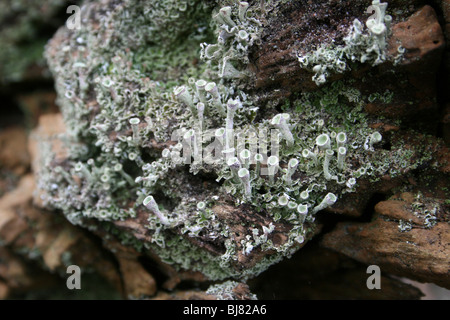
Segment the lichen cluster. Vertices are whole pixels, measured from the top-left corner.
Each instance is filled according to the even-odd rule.
[[[392,21],[392,16],[386,14],[387,3],[382,3],[378,0],[374,0],[368,10],[368,12],[375,12],[366,22],[367,31],[359,20],[355,19],[347,35],[343,40],[345,44],[340,46],[332,45],[323,45],[315,51],[302,55],[298,57],[301,67],[310,70],[314,73],[312,80],[318,85],[322,85],[327,81],[327,77],[334,73],[343,73],[352,69],[350,63],[370,63],[373,67],[386,61],[386,52],[387,38],[390,33],[390,28]],[[397,59],[399,60],[404,50],[400,45]]]
[[[439,212],[443,212],[442,203],[441,203],[435,199],[426,197],[420,192],[417,192],[414,196],[413,202],[405,205],[405,209],[412,213],[413,216],[419,221],[420,221],[423,227],[429,229],[435,226],[437,222]],[[412,219],[405,220],[400,218],[398,228],[400,232],[407,232],[412,230],[415,224]]]
[[[233,281],[226,281],[223,283],[219,284],[211,285],[206,291],[207,294],[214,295],[217,299],[218,300],[236,300],[236,294],[235,289],[239,286],[239,282]],[[257,299],[256,295],[252,294],[248,294],[248,298],[252,300],[257,300]]]
[[[46,205],[61,210],[72,223],[92,227],[91,219],[100,220],[99,226],[139,249],[153,251],[164,261],[179,268],[200,271],[211,279],[244,278],[257,274],[286,256],[290,256],[313,230],[317,212],[334,204],[342,195],[356,190],[359,179],[375,179],[386,174],[394,175],[401,165],[410,166],[405,150],[383,150],[381,134],[369,126],[370,122],[362,110],[368,98],[352,87],[352,82],[335,82],[314,93],[300,94],[296,100],[282,107],[282,112],[270,110],[256,116],[262,110],[248,90],[252,75],[249,68],[249,48],[258,45],[266,11],[245,2],[163,1],[143,2],[128,0],[119,2],[105,13],[90,2],[83,6],[83,13],[94,12],[78,31],[61,30],[55,41],[60,41],[59,51],[48,47],[46,55],[55,78],[59,104],[67,126],[67,134],[60,138],[66,142],[68,157],[58,162],[49,150],[45,154],[45,165],[40,173],[39,187],[47,192],[41,197]],[[146,225],[151,242],[142,242],[117,229],[112,222],[134,218],[142,212],[149,216]],[[226,204],[246,210],[269,221],[261,226],[245,219],[240,222],[244,235],[235,231],[236,226],[219,214],[217,208]],[[265,252],[265,256],[244,270],[235,264],[256,252]],[[219,252],[195,245],[199,242],[213,244]],[[284,241],[272,241],[275,233],[282,233]],[[283,223],[284,229],[276,229]]]

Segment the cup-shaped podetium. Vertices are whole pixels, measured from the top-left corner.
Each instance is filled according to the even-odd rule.
[[[163,215],[158,206],[153,196],[149,195],[151,196],[147,196],[143,201],[143,204],[147,209],[158,217],[162,224],[167,225],[169,224],[169,220]]]
[[[238,176],[242,182],[242,183],[244,187],[244,193],[246,197],[246,198],[250,198],[252,190],[250,180],[250,175],[249,170],[245,168],[241,168],[238,172]]]
[[[282,114],[278,114],[272,118],[271,123],[273,126],[280,130],[283,137],[287,142],[289,146],[294,144],[294,138],[289,126],[288,122],[290,118],[290,115],[286,113],[280,113]]]
[[[279,166],[279,159],[278,157],[273,155],[274,156],[270,156],[267,161],[268,169],[268,173],[270,182],[272,183],[274,182],[274,178]]]
[[[378,132],[377,131],[373,133],[370,136],[369,145],[370,143],[370,148],[373,148],[373,145],[379,142],[381,142],[382,138],[382,135]]]
[[[333,205],[337,200],[337,199],[336,195],[332,193],[328,193],[321,202],[320,204],[313,209],[313,213],[317,213],[319,211],[329,207]]]
[[[191,110],[192,114],[196,114],[196,111],[192,96],[189,92],[188,87],[184,85],[182,86],[176,87],[174,90],[175,97],[181,102],[187,105]]]
[[[322,150],[330,149],[331,147],[331,143],[330,138],[328,134],[320,134],[316,139],[316,145]]]
[[[347,136],[345,132],[339,132],[336,136],[336,142],[338,147],[344,147],[347,141]]]

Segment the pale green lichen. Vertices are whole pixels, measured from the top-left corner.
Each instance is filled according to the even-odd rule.
[[[105,23],[93,32],[87,24],[70,36],[61,38],[61,51],[47,50],[47,59],[56,78],[58,97],[68,132],[62,138],[68,147],[68,158],[57,164],[49,149],[44,153],[46,164],[40,173],[39,187],[47,192],[42,197],[44,204],[61,210],[72,224],[89,225],[90,218],[100,220],[100,225],[127,244],[156,253],[163,261],[178,268],[199,271],[212,280],[251,277],[263,271],[270,265],[292,255],[313,231],[317,212],[330,206],[344,194],[355,191],[359,179],[376,179],[386,174],[394,175],[401,166],[414,167],[404,149],[384,150],[363,109],[366,98],[348,82],[336,82],[313,93],[304,93],[283,107],[283,113],[267,112],[256,122],[257,98],[249,94],[246,87],[250,78],[248,49],[259,43],[264,12],[258,7],[235,1],[217,6],[200,1],[155,1],[143,3],[131,0],[122,2],[108,15],[97,13]],[[238,238],[228,220],[221,217],[212,209],[225,203],[250,208],[254,214],[266,217],[270,223],[258,227],[242,220],[246,233]],[[145,212],[149,217],[146,226],[151,241],[144,243],[114,226],[112,221],[136,218],[137,212]],[[242,270],[237,257],[250,256],[256,249],[269,253],[253,265]],[[283,243],[273,243],[277,223],[288,225]],[[214,253],[194,244],[199,241],[216,244],[219,249]],[[201,60],[192,64],[199,51]]]
[[[336,73],[342,73],[351,70],[350,62],[370,63],[373,66],[380,64],[386,60],[386,40],[390,32],[390,26],[392,21],[392,17],[386,14],[387,3],[382,3],[378,0],[374,0],[368,11],[374,10],[375,14],[366,21],[368,32],[365,32],[363,25],[358,19],[355,19],[347,35],[343,40],[345,44],[340,46],[330,45],[323,45],[314,52],[303,54],[299,54],[298,59],[301,67],[309,70],[314,73],[312,80],[318,85],[323,85],[331,74]],[[400,60],[402,52],[399,50],[399,56],[395,59]]]
[[[412,224],[412,220],[411,219],[407,221],[407,220],[400,219],[399,222],[398,226],[398,230],[401,232],[407,232],[411,230],[412,230],[413,226]]]
[[[206,291],[206,294],[212,295],[216,297],[218,301],[219,300],[236,300],[236,294],[235,290],[236,288],[239,284],[239,282],[233,281],[226,281],[226,282],[218,284],[211,285]],[[248,294],[247,299],[253,300],[257,300],[257,299],[256,295],[249,293]]]

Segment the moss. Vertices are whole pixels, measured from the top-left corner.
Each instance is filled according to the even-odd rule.
[[[40,3],[36,3],[20,0],[4,0],[0,5],[0,23],[2,26],[0,33],[0,80],[2,84],[21,81],[28,76],[27,72],[33,67],[45,67],[45,61],[43,55],[45,44],[53,31],[48,32],[56,27],[63,21],[64,15],[61,20],[57,14],[66,5],[65,1],[57,0],[46,0]],[[45,74],[40,74],[39,77],[45,76]]]

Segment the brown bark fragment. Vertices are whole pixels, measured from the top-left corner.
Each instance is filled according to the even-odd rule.
[[[381,215],[371,223],[357,223],[347,222],[339,223],[333,231],[325,235],[322,241],[323,246],[337,251],[365,264],[374,264],[380,267],[382,273],[389,273],[417,280],[423,282],[432,282],[449,289],[450,287],[450,225],[445,222],[437,223],[432,229],[414,228],[407,232],[399,232],[398,221],[386,221]],[[390,211],[383,211],[383,214],[393,216]]]

